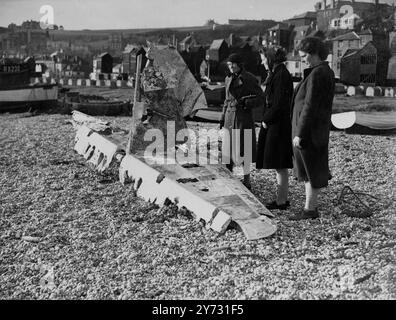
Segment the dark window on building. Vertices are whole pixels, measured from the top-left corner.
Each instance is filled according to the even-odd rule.
[[[363,83],[375,83],[375,78],[376,78],[375,74],[361,74],[360,77],[360,82]]]
[[[361,56],[361,64],[376,64],[376,56],[374,55],[365,55]]]

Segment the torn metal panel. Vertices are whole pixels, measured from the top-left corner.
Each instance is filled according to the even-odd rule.
[[[91,129],[96,132],[104,134],[110,134],[112,133],[112,129],[109,122],[103,121],[97,118],[90,116],[78,111],[74,110],[73,112],[72,110],[72,116],[73,122],[72,120],[73,127],[77,129],[77,131],[79,127],[83,125]]]
[[[136,189],[137,195],[148,201],[158,204],[159,206],[163,206],[167,199],[175,203],[180,208],[184,207],[193,212],[196,216],[198,220],[202,219],[209,224],[213,221],[219,210],[214,206],[197,195],[186,189],[180,184],[175,181],[164,176],[158,171],[132,155],[126,155],[122,161],[120,167],[120,176],[121,182],[125,182],[125,178],[134,181],[134,188]],[[220,229],[224,229],[224,225],[217,228]]]
[[[245,235],[248,240],[255,240],[268,237],[275,233],[277,229],[275,225],[271,221],[270,219],[264,216],[258,216],[260,217],[242,220],[240,219],[234,220],[236,224],[240,227],[242,231]]]
[[[116,153],[122,151],[122,148],[89,128],[83,125],[78,129],[75,140],[76,142],[74,149],[77,153],[83,156],[98,172],[102,172],[108,168],[113,160]]]
[[[207,102],[203,91],[181,56],[175,48],[167,46],[150,46],[149,50],[147,54],[151,64],[145,67],[143,78],[143,87],[146,94],[150,92],[161,91],[167,90],[171,92],[177,103],[181,108],[183,117],[192,115],[199,110],[208,108]],[[161,108],[157,111],[164,112]],[[156,106],[151,107],[156,108]]]
[[[162,206],[169,200],[177,204],[179,208],[185,207],[195,215],[197,220],[203,219],[208,227],[220,233],[224,233],[231,221],[237,223],[250,241],[270,236],[277,230],[276,226],[269,218],[261,215],[273,216],[243,185],[238,179],[232,177],[230,173],[221,166],[188,166],[184,167],[178,164],[166,165],[148,165],[143,157],[128,155],[122,160],[120,168],[120,181],[132,180],[138,196]]]
[[[78,154],[83,155],[85,154],[89,147],[89,135],[93,133],[93,130],[92,130],[86,126],[79,126],[79,127],[76,133],[75,140],[75,144],[74,149]]]

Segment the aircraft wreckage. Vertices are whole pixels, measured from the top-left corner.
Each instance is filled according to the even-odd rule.
[[[207,227],[223,234],[232,222],[240,227],[248,240],[255,240],[271,236],[278,229],[271,219],[275,216],[222,164],[208,164],[207,156],[198,156],[191,162],[186,161],[182,162],[175,161],[177,152],[187,153],[192,145],[184,142],[175,144],[175,134],[188,129],[185,117],[208,107],[203,91],[175,48],[168,46],[152,46],[148,52],[148,62],[140,75],[141,55],[138,60],[133,110],[129,134],[109,130],[106,123],[95,117],[88,116],[79,112],[73,112],[73,122],[77,130],[74,149],[81,155],[99,172],[107,170],[112,162],[119,163],[119,179],[122,184],[132,183],[137,195],[147,201],[152,202],[162,207],[171,202],[192,212],[197,221],[204,220]],[[147,150],[153,141],[146,138],[152,131],[162,135],[164,148],[156,150],[155,160]]]

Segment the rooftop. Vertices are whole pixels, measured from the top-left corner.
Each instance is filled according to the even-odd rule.
[[[315,19],[317,18],[317,14],[316,12],[308,11],[309,12],[305,12],[301,14],[293,16],[292,18],[286,20],[306,19]]]
[[[336,37],[332,39],[332,41],[336,41],[353,40],[360,40],[360,37],[355,33],[357,32],[350,32]]]
[[[216,50],[220,49],[221,45],[226,41],[223,39],[216,39],[218,40],[213,40],[213,41],[209,49]]]
[[[284,30],[289,30],[289,26],[286,24],[283,23],[279,23],[273,27],[268,29],[268,31]]]

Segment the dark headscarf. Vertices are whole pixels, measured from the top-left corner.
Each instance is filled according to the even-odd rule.
[[[227,61],[228,62],[235,63],[239,65],[239,66],[243,65],[244,62],[242,56],[236,53],[231,54],[228,58]]]
[[[273,70],[274,66],[279,64],[282,63],[287,60],[287,53],[285,49],[283,47],[275,45],[271,45],[271,46],[266,47],[262,50],[268,61],[268,66],[270,69],[270,74]]]

